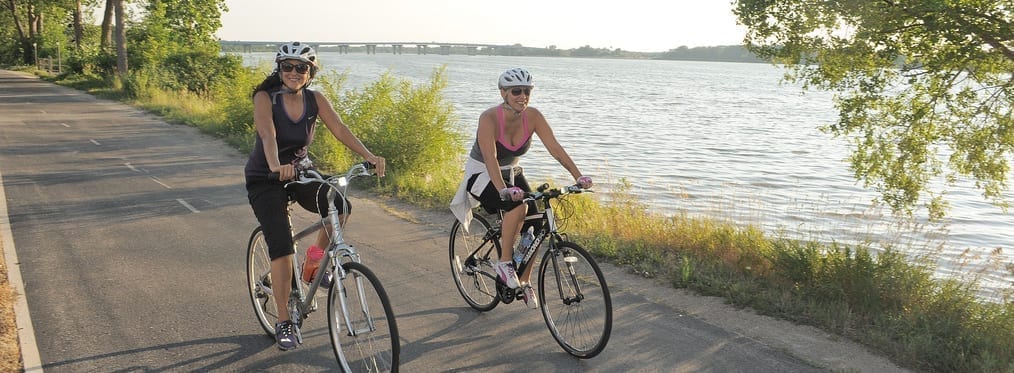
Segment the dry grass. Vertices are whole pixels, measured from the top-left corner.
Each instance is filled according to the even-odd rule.
[[[6,263],[0,262],[0,371],[5,372],[17,372],[22,371],[21,356],[18,341],[17,329],[13,307],[16,295],[8,282],[7,269]],[[0,244],[0,257],[2,257],[4,248]]]

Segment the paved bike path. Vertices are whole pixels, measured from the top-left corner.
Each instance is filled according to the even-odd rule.
[[[21,274],[41,366],[45,371],[322,371],[335,369],[322,310],[311,315],[304,330],[305,344],[295,351],[279,352],[255,321],[245,288],[245,246],[255,222],[245,198],[242,169],[246,156],[188,126],[172,124],[127,106],[47,83],[25,74],[0,70],[0,172],[12,239],[4,241],[4,250],[16,250],[18,263],[6,263]],[[549,334],[538,311],[528,311],[519,303],[500,306],[488,313],[475,313],[462,301],[449,277],[446,248],[450,214],[413,210],[394,202],[363,198],[358,193],[349,234],[391,295],[401,335],[403,371],[740,371],[803,372],[836,369],[890,371],[898,368],[860,348],[812,330],[729,308],[716,299],[692,296],[626,273],[623,269],[605,265],[615,307],[613,335],[605,351],[596,358],[581,361],[564,353]],[[307,222],[307,214],[297,216],[297,225]]]

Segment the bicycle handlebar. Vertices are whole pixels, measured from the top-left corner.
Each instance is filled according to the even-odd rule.
[[[593,190],[581,188],[578,184],[566,186],[562,188],[554,188],[550,189],[550,185],[547,182],[538,187],[536,192],[526,192],[522,201],[527,202],[542,199],[548,199],[557,198],[569,194],[578,194],[586,192],[593,192]]]
[[[296,180],[286,183],[286,187],[294,183],[301,184],[307,184],[313,182],[329,183],[329,180],[324,178],[319,172],[313,169],[298,170]],[[353,165],[345,174],[337,178],[344,178],[348,180],[361,176],[370,176],[374,174],[369,170],[374,170],[377,166],[367,161],[363,161]],[[280,175],[276,172],[271,172],[268,176],[268,180],[278,181]],[[331,179],[335,179],[336,177],[332,175]]]

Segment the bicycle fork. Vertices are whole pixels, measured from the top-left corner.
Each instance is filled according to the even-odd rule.
[[[552,255],[553,265],[553,269],[556,273],[557,288],[559,289],[559,296],[565,305],[570,305],[574,303],[578,303],[582,301],[584,297],[579,283],[574,265],[579,261],[577,257],[569,255],[565,252],[557,249],[558,253],[562,254],[566,274],[559,273],[561,269],[556,255]],[[565,289],[564,285],[564,281],[570,282],[568,287],[573,290],[573,296],[569,296],[564,293]]]
[[[371,315],[370,309],[363,284],[363,279],[361,275],[354,273],[351,274],[353,286],[355,287],[359,309],[357,310],[349,304],[349,299],[346,287],[344,285],[345,281],[349,278],[349,273],[342,268],[340,276],[335,277],[337,282],[334,286],[338,286],[338,296],[339,302],[342,312],[344,324],[346,325],[347,335],[354,337],[375,331],[376,327]],[[366,323],[358,329],[351,318],[351,312],[361,312]]]

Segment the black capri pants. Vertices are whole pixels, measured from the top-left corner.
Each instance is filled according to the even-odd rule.
[[[481,207],[489,214],[496,214],[500,211],[510,211],[523,203],[520,201],[505,201],[501,200],[499,192],[490,181],[478,196],[472,194],[479,202]],[[511,170],[501,170],[502,176],[508,187],[517,187],[526,192],[531,192],[532,190],[524,175],[522,167],[515,167]],[[532,215],[539,214],[534,201],[529,201],[528,206],[527,215]],[[471,191],[474,184],[480,174],[475,174],[468,179],[467,186],[467,190]],[[511,175],[513,172],[513,185],[511,182]],[[527,221],[523,229],[527,229]]]
[[[272,260],[295,253],[291,224],[287,211],[288,201],[296,201],[303,209],[319,214],[322,218],[326,216],[328,210],[327,201],[327,193],[329,188],[320,183],[300,184],[293,184],[288,188],[284,188],[285,182],[264,180],[260,181],[247,181],[248,200],[261,227],[269,250],[269,255]],[[352,206],[346,197],[341,198],[336,198],[334,205],[340,211],[347,207],[350,214]]]

